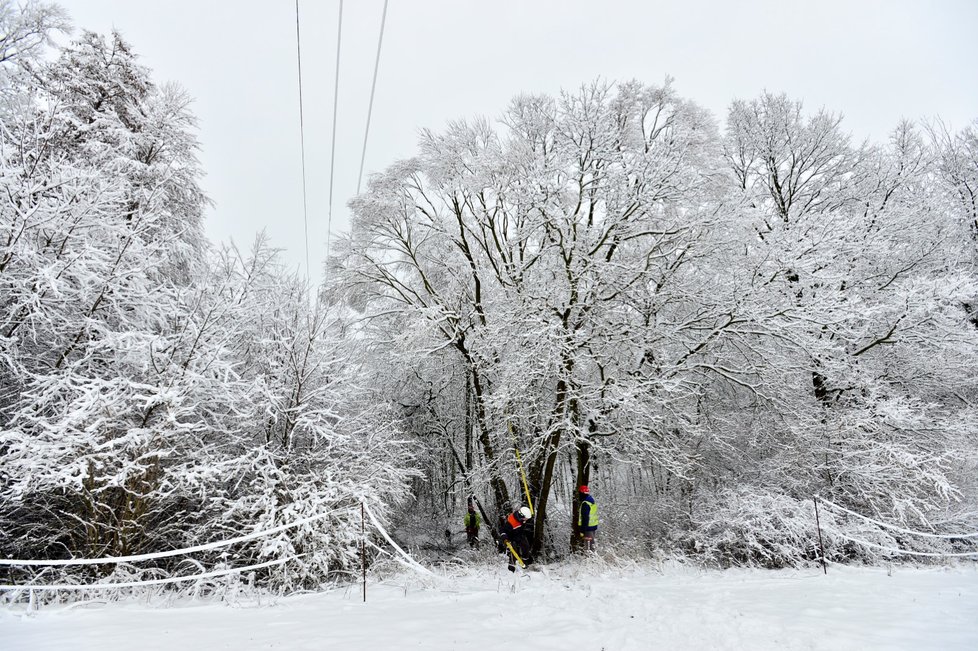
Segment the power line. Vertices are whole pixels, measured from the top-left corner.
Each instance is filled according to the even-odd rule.
[[[304,121],[302,79],[301,54],[300,33],[299,0],[295,1],[296,20],[296,34],[297,56],[299,99],[300,127],[300,140],[303,208],[306,273],[307,279],[310,274],[308,230],[307,192],[306,177],[306,170],[304,144]]]
[[[360,167],[358,177],[357,192],[358,196],[360,192],[364,165],[369,132],[371,123],[372,109],[374,98],[380,58],[387,12],[389,0],[385,0],[383,10],[380,30],[373,74],[366,126],[363,144]]]
[[[331,147],[331,154],[329,188],[329,197],[328,218],[326,248],[326,257],[328,261],[331,229],[334,181],[337,119],[338,107],[338,97],[341,43],[342,27],[343,0],[340,0],[338,21],[336,63],[334,90],[334,106]]]

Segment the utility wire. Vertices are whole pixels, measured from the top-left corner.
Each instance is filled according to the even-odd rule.
[[[336,66],[334,88],[334,106],[331,148],[330,176],[329,183],[329,200],[327,234],[326,245],[326,255],[327,261],[329,256],[329,246],[330,242],[333,199],[336,140],[336,135],[338,104],[338,97],[341,43],[342,27],[343,0],[339,0],[339,7],[337,39]]]
[[[383,10],[380,30],[373,74],[366,126],[363,144],[360,167],[358,176],[357,193],[359,196],[360,191],[369,132],[370,128],[372,112],[380,58],[387,12],[389,0],[385,0]]]
[[[304,137],[304,122],[302,76],[301,59],[300,29],[299,6],[299,0],[295,1],[296,20],[296,34],[297,56],[299,99],[300,127],[300,140],[303,208],[306,275],[307,279],[310,274],[308,228],[307,191]]]

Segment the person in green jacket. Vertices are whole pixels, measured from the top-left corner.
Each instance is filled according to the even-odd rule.
[[[469,500],[467,512],[464,517],[464,526],[468,542],[470,547],[475,548],[479,547],[479,542],[478,538],[481,521],[480,515],[478,513],[472,500]]]

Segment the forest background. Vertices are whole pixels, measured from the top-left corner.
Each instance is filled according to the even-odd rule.
[[[458,525],[467,495],[477,495],[491,520],[523,500],[516,455],[520,451],[536,516],[535,549],[543,559],[567,555],[575,532],[575,486],[587,482],[601,506],[601,539],[628,556],[676,555],[718,564],[797,565],[816,558],[813,494],[891,524],[937,533],[978,529],[978,447],[975,362],[978,339],[978,122],[954,132],[938,121],[897,124],[886,142],[854,141],[831,111],[811,111],[777,92],[732,102],[724,123],[665,84],[597,81],[554,96],[521,94],[498,120],[459,121],[421,136],[417,155],[373,176],[352,203],[351,232],[332,243],[325,284],[314,286],[288,269],[262,235],[248,251],[209,243],[201,230],[205,206],[189,97],[175,84],[156,84],[122,37],[83,32],[68,46],[51,46],[50,35],[68,24],[55,5],[2,3],[0,137],[0,555],[18,558],[96,557],[165,551],[328,513],[317,523],[200,558],[206,564],[293,558],[258,575],[263,585],[304,589],[344,575],[358,563],[362,501],[407,537]],[[973,550],[967,539],[911,538],[838,512],[824,515],[835,531],[884,547],[939,554]],[[881,551],[829,534],[823,543],[831,560],[879,561]],[[150,572],[173,573],[179,563],[160,561]],[[82,580],[96,570],[66,571],[67,579]]]

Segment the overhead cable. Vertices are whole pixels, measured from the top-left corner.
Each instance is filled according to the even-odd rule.
[[[337,37],[336,64],[334,84],[334,95],[333,118],[331,145],[330,171],[329,182],[329,198],[327,231],[326,250],[326,257],[328,260],[331,229],[335,167],[336,134],[338,107],[338,95],[342,28],[343,0],[339,0],[339,7]]]
[[[300,131],[301,172],[302,176],[302,189],[303,209],[306,276],[310,276],[307,199],[307,182],[306,173],[305,152],[303,96],[300,33],[299,0],[295,1],[296,24],[296,34],[299,104]]]
[[[383,41],[387,10],[389,0],[385,0],[383,8],[381,23],[371,87],[367,118],[360,164],[356,192],[359,195],[361,187],[366,151],[372,115],[372,108],[374,100],[382,45]]]

